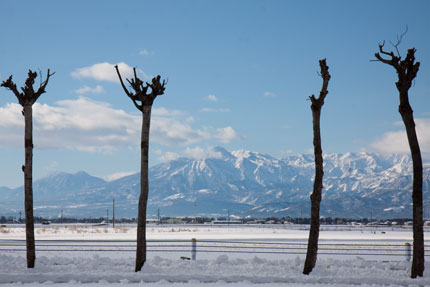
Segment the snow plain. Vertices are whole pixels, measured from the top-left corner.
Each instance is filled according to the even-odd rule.
[[[313,272],[307,276],[302,274],[305,255],[253,254],[231,254],[227,252],[206,254],[197,252],[197,261],[179,259],[180,255],[188,256],[190,254],[154,252],[150,252],[142,272],[134,273],[134,252],[103,252],[37,251],[36,268],[26,269],[25,251],[2,251],[0,253],[0,286],[44,286],[48,285],[69,286],[227,286],[235,287],[252,286],[310,286],[314,287],[373,286],[430,286],[430,265],[428,265],[423,278],[409,279],[410,263],[403,259],[388,261],[379,257],[362,257],[320,256]],[[148,240],[190,240],[195,237],[199,240],[227,240],[290,241],[305,242],[308,234],[306,227],[294,226],[196,226],[148,226]],[[36,240],[61,240],[80,241],[135,240],[136,230],[134,226],[124,226],[116,228],[79,226],[59,226],[52,225],[48,227],[36,226]],[[321,242],[341,243],[346,242],[364,242],[381,245],[397,242],[411,242],[412,236],[410,229],[398,228],[363,228],[322,226]],[[0,229],[0,241],[25,239],[24,229],[19,227],[10,227]]]

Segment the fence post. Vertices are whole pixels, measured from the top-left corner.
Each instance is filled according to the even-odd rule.
[[[193,261],[197,260],[196,259],[197,246],[195,245],[197,245],[197,241],[196,238],[192,238],[192,251],[191,249],[192,256],[191,256]]]
[[[412,247],[410,243],[405,243],[405,253],[406,261],[408,261],[408,263],[411,259],[411,248],[412,250],[411,246]]]

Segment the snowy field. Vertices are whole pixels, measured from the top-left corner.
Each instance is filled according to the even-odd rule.
[[[252,253],[256,250],[252,248],[245,253],[235,253],[236,249],[220,248],[215,252],[202,252],[204,243],[209,240],[232,242],[286,243],[302,245],[306,243],[308,232],[305,226],[264,225],[256,226],[203,226],[205,225],[148,226],[148,240],[154,244],[167,241],[175,243],[186,244],[186,248],[180,246],[168,252],[161,249],[149,252],[147,261],[142,272],[134,273],[134,255],[133,248],[136,235],[136,228],[132,226],[121,226],[114,229],[110,227],[92,227],[80,225],[52,226],[36,226],[36,249],[37,255],[36,268],[27,270],[23,242],[25,231],[22,227],[10,226],[0,229],[0,286],[43,286],[47,285],[68,286],[238,286],[384,286],[430,286],[430,264],[426,266],[425,277],[416,279],[409,279],[410,265],[405,256],[361,256],[321,255],[313,272],[309,276],[302,275],[305,254],[293,254],[296,250],[272,253]],[[345,244],[365,244],[377,249],[386,246],[402,245],[413,240],[410,228],[375,228],[322,226],[320,243],[336,247]],[[181,256],[191,257],[191,238],[197,238],[197,260],[182,260]],[[112,250],[108,251],[95,247],[107,244]],[[45,242],[51,242],[59,247],[42,247]]]

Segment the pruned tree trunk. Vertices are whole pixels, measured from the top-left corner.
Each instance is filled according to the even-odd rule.
[[[146,260],[146,225],[147,205],[149,190],[148,167],[149,142],[150,124],[151,110],[151,106],[144,106],[142,109],[142,120],[141,143],[141,176],[140,183],[141,189],[139,198],[138,209],[137,243],[136,256],[136,261],[135,272],[140,271],[144,264]]]
[[[312,103],[311,106],[313,121],[313,133],[314,137],[313,140],[315,160],[315,175],[313,191],[310,197],[311,201],[311,222],[307,248],[307,253],[303,273],[307,275],[312,271],[315,266],[317,258],[319,233],[320,221],[320,204],[322,196],[323,180],[323,161],[321,144],[320,125],[320,119],[321,109],[324,103],[325,96],[328,94],[327,88],[330,77],[326,63],[326,59],[320,60],[321,76],[323,79],[323,83],[319,98],[315,98],[314,94],[310,98]]]
[[[25,119],[25,165],[23,166],[24,176],[25,207],[26,229],[26,236],[27,258],[27,268],[34,268],[36,258],[35,249],[34,224],[33,209],[33,200],[32,177],[32,172],[33,144],[33,137],[32,114],[32,105],[24,105],[23,110],[24,115]]]
[[[123,81],[117,65],[115,67],[122,87],[126,94],[133,102],[137,109],[142,112],[141,150],[141,168],[140,191],[138,206],[138,215],[137,238],[136,257],[135,272],[141,271],[142,268],[146,260],[146,255],[147,251],[146,246],[146,223],[147,205],[149,189],[148,174],[149,135],[150,131],[151,110],[153,102],[158,95],[164,94],[166,81],[160,82],[160,75],[152,79],[152,84],[148,83],[144,86],[144,82],[137,77],[136,70],[134,67],[134,79],[129,80],[127,79],[134,92],[128,90]],[[151,92],[147,93],[149,88],[151,88]]]
[[[406,131],[412,159],[413,163],[413,190],[412,194],[413,208],[413,256],[411,272],[411,277],[415,278],[418,276],[422,277],[425,268],[424,263],[425,261],[424,254],[423,212],[423,195],[422,191],[423,175],[422,158],[415,128],[415,124],[413,116],[413,111],[409,103],[407,90],[400,93],[400,102],[399,109]]]
[[[397,53],[397,57],[393,51],[387,52],[383,50],[384,44],[379,45],[379,53],[375,53],[376,60],[389,65],[395,68],[398,76],[398,80],[396,86],[399,92],[400,104],[399,109],[406,131],[412,159],[413,163],[413,189],[412,193],[413,211],[413,256],[411,272],[411,278],[422,277],[425,267],[424,265],[425,259],[423,225],[423,196],[422,192],[423,180],[423,171],[421,153],[415,128],[415,124],[413,116],[413,111],[409,102],[408,92],[416,76],[419,69],[420,63],[415,61],[415,48],[409,49],[405,58],[406,59],[402,59],[397,48],[406,32],[400,36],[395,46]],[[390,57],[387,59],[382,57],[381,54]]]
[[[38,91],[34,91],[33,85],[38,73],[29,70],[27,79],[24,87],[21,88],[22,93],[19,92],[16,85],[12,80],[12,75],[0,85],[12,91],[15,95],[23,108],[22,114],[23,113],[25,121],[25,134],[24,138],[25,154],[25,163],[22,167],[24,174],[24,186],[25,200],[24,202],[25,210],[26,234],[27,268],[34,268],[36,259],[35,246],[34,226],[33,207],[32,171],[33,145],[32,107],[39,97],[44,93],[50,77],[55,73],[50,74],[50,70],[48,69],[46,81],[41,81]]]

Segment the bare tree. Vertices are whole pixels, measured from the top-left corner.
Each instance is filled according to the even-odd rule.
[[[114,65],[122,86],[126,94],[133,102],[137,109],[142,112],[141,150],[141,165],[140,194],[138,206],[138,218],[137,237],[136,260],[135,271],[137,272],[141,270],[146,260],[146,222],[147,204],[149,188],[148,177],[148,159],[149,143],[150,125],[151,111],[153,102],[158,95],[164,94],[165,86],[165,79],[161,84],[159,75],[155,78],[152,79],[152,84],[148,83],[144,86],[144,82],[137,77],[135,67],[134,70],[134,79],[131,80],[127,79],[127,80],[134,92],[128,90],[123,81],[117,65]],[[148,90],[150,87],[150,93]]]
[[[324,99],[328,93],[327,87],[331,76],[330,75],[326,63],[326,59],[324,59],[319,61],[323,82],[319,97],[317,99],[313,94],[310,98],[312,103],[311,106],[313,121],[313,140],[315,160],[315,175],[313,191],[310,197],[311,201],[311,223],[308,241],[307,252],[303,274],[309,274],[315,266],[317,258],[318,245],[320,221],[320,204],[322,196],[323,180],[323,161],[321,144],[320,125],[320,119],[321,109],[324,103]]]
[[[51,74],[48,68],[47,75],[45,82],[41,80],[40,85],[37,91],[34,91],[33,85],[38,73],[29,70],[27,79],[25,82],[25,86],[21,88],[22,93],[19,92],[16,85],[12,80],[12,74],[7,80],[2,82],[0,86],[4,87],[12,91],[15,95],[23,108],[22,114],[24,115],[25,121],[25,163],[22,167],[24,174],[25,210],[26,232],[27,266],[29,268],[34,268],[36,258],[35,249],[34,229],[33,206],[32,172],[33,142],[32,106],[45,91],[49,79],[54,73]]]
[[[409,49],[405,59],[401,58],[398,48],[403,36],[406,34],[407,30],[398,39],[397,43],[392,45],[395,47],[397,55],[392,51],[388,52],[384,50],[384,43],[379,45],[379,52],[375,54],[376,60],[389,65],[396,70],[398,78],[396,85],[399,92],[400,102],[399,109],[406,131],[413,163],[413,189],[412,193],[413,205],[413,258],[411,272],[411,277],[423,276],[424,268],[424,247],[423,224],[423,198],[422,200],[423,171],[421,154],[416,132],[413,111],[409,102],[408,92],[416,76],[419,69],[420,63],[415,61],[415,48]],[[382,55],[386,55],[385,59]]]

